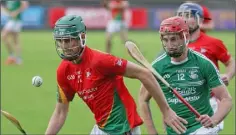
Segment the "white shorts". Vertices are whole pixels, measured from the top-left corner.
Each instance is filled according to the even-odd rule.
[[[91,135],[108,135],[110,134],[106,133],[99,129],[97,125],[95,125],[92,130],[90,134]],[[139,126],[135,127],[135,128],[131,130],[131,134],[134,135],[141,135],[141,131]]]
[[[217,126],[216,126],[213,128],[208,128],[202,127],[198,129],[192,133],[189,134],[192,135],[218,135],[218,133],[220,130],[220,128],[218,124]]]
[[[110,33],[120,32],[122,30],[127,30],[128,28],[128,27],[125,21],[112,20],[108,22],[106,29],[107,32]]]
[[[22,22],[18,20],[9,20],[5,25],[3,29],[13,32],[20,32],[22,28]]]
[[[215,114],[216,110],[217,112],[218,106],[217,99],[215,97],[211,97],[210,100],[210,104]],[[224,121],[220,122],[222,123],[219,123],[220,130],[223,130],[224,125]]]

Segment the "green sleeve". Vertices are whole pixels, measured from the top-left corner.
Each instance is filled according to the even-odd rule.
[[[153,61],[152,66],[160,75],[160,68],[159,70],[157,62]],[[156,79],[159,84],[162,83],[154,74],[153,75]]]
[[[204,63],[204,72],[207,83],[210,89],[214,88],[223,84],[223,83],[220,77],[219,72],[219,71],[213,63],[208,60]]]

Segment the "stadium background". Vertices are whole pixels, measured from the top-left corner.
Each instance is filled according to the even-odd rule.
[[[1,108],[13,114],[21,123],[23,127],[30,134],[43,134],[47,126],[50,117],[53,111],[56,99],[56,86],[55,75],[57,66],[60,60],[55,51],[54,43],[52,35],[52,28],[55,21],[63,15],[72,14],[76,14],[82,16],[88,29],[87,40],[88,46],[105,51],[105,35],[104,31],[107,21],[110,17],[107,11],[101,7],[100,0],[60,0],[54,1],[40,0],[30,1],[30,7],[24,11],[22,16],[24,29],[21,35],[21,43],[23,47],[23,65],[17,66],[5,66],[4,61],[8,55],[4,47],[1,43]],[[136,41],[145,56],[150,62],[154,60],[159,50],[162,48],[159,40],[158,29],[161,20],[174,15],[175,11],[183,1],[179,0],[130,0],[130,8],[126,15],[128,24],[131,30],[128,38]],[[213,16],[216,30],[208,32],[209,34],[223,40],[232,55],[235,57],[235,0],[206,0],[200,3],[209,8]],[[77,96],[71,106],[69,116],[60,134],[89,134],[94,124],[93,115]],[[114,46],[112,52],[115,55],[133,61],[128,54],[118,37],[114,37]],[[235,113],[234,108],[225,121],[225,129],[220,134],[235,134]],[[21,134],[7,119],[1,118],[1,134]],[[137,103],[137,99],[140,84],[137,80],[126,79],[125,82]],[[160,113],[156,104],[152,101],[152,106],[153,116],[158,131],[163,132]],[[44,79],[44,83],[41,88],[36,88],[31,85],[31,78],[35,75],[40,75]],[[228,88],[235,102],[235,81],[233,79]],[[7,17],[4,13],[1,13],[1,27],[6,23]],[[224,72],[224,68],[221,64],[221,72]],[[147,133],[143,125],[142,132]]]

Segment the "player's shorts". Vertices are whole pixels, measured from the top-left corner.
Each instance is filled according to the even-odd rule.
[[[112,20],[108,22],[106,29],[107,32],[110,33],[120,32],[122,30],[127,30],[128,28],[127,23],[126,25],[125,21],[119,20],[121,21],[117,20]]]
[[[19,20],[9,20],[5,25],[3,29],[6,30],[13,32],[20,32],[22,28],[22,22]]]
[[[91,135],[108,135],[110,134],[106,133],[99,129],[97,125],[95,125],[92,130],[90,134]],[[124,133],[124,135],[141,135],[141,131],[139,126],[136,127],[131,130],[131,134],[130,132]]]
[[[213,128],[208,128],[202,127],[191,133],[188,135],[218,135],[218,133],[220,130],[220,128],[218,124],[217,126],[216,126]]]
[[[218,106],[217,100],[214,96],[210,98],[210,104],[215,114],[216,110],[217,112]],[[223,130],[224,125],[224,121],[223,121],[219,124],[220,130]]]

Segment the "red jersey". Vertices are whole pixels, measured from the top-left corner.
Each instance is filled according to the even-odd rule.
[[[128,91],[123,81],[123,75],[125,71],[127,63],[127,60],[122,59],[102,52],[85,47],[81,60],[80,64],[73,64],[72,62],[64,60],[62,61],[57,70],[57,79],[59,91],[59,95],[58,98],[59,102],[66,102],[71,101],[76,93],[88,106],[93,113],[96,120],[96,122],[100,129],[107,133],[112,134],[122,134],[128,131],[137,126],[142,124],[142,121],[136,110],[136,105],[133,98]]]
[[[115,20],[124,20],[124,12],[125,10],[124,9],[116,8],[111,8],[112,19]],[[122,2],[125,2],[122,0],[112,0],[110,4],[114,6],[116,6],[122,4]]]
[[[188,43],[188,47],[196,51],[201,53],[211,60],[215,65],[219,70],[219,68],[218,61],[222,61],[220,62],[225,63],[230,59],[231,56],[227,49],[221,40],[214,38],[205,34],[206,33],[201,32],[199,37],[196,41]]]

